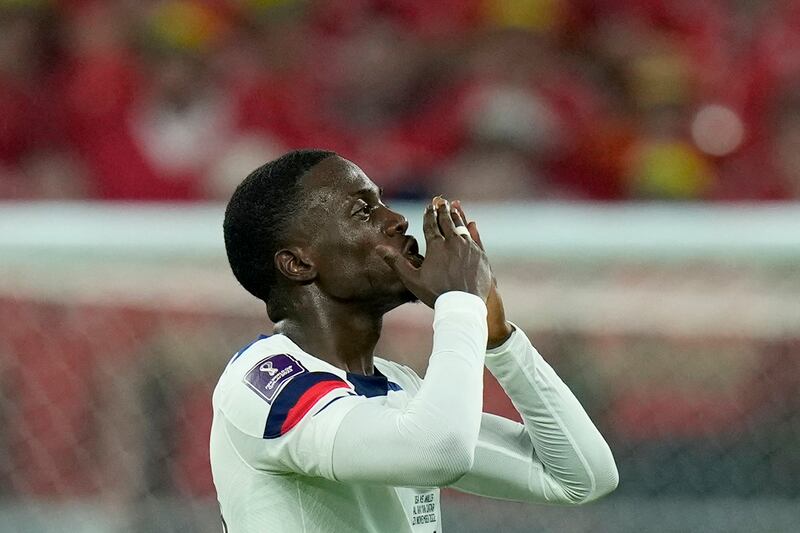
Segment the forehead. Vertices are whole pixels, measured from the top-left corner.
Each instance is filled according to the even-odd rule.
[[[333,156],[325,159],[311,169],[301,180],[302,186],[308,197],[315,204],[333,201],[341,201],[359,191],[372,190],[378,193],[378,188],[357,165],[346,159],[337,156]]]

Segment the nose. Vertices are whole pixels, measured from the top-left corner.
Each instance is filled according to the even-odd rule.
[[[386,220],[385,232],[388,236],[403,235],[406,233],[409,224],[407,219],[402,214],[389,210],[389,215]]]

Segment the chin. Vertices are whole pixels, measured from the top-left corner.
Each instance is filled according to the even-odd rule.
[[[412,293],[410,291],[406,290],[404,295],[406,299],[402,302],[405,303],[418,303],[419,299]]]
[[[370,300],[385,313],[406,303],[414,303],[420,300],[405,286],[395,272],[386,266],[384,271],[379,274],[374,274],[371,276],[366,276],[371,280],[368,284],[370,288],[369,296],[365,295],[366,299]]]
[[[383,304],[379,304],[382,313],[386,313],[407,303],[415,303],[419,301],[415,295],[403,287],[403,289],[397,293],[391,294],[387,294],[384,298],[380,298]]]

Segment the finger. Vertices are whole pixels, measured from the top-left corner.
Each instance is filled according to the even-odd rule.
[[[439,229],[433,205],[428,205],[426,208],[423,219],[423,232],[427,243],[430,243],[438,239],[444,238]]]
[[[482,241],[480,243],[480,237],[477,231],[477,226],[475,222],[471,222],[467,223],[468,219],[463,209],[463,206],[460,200],[456,200],[451,204],[457,211],[461,219],[465,225],[467,229],[472,240],[476,242],[483,251]]]
[[[458,210],[452,203],[451,205],[451,216],[456,227],[462,226],[466,226],[466,221]]]
[[[466,216],[461,203],[460,200],[455,200],[452,202],[452,206],[456,209],[465,225],[467,224],[468,219]]]
[[[445,200],[438,204],[436,211],[436,218],[442,235],[447,239],[457,236],[455,229],[455,225],[451,213],[449,202]]]
[[[376,249],[386,263],[395,271],[404,283],[410,282],[412,283],[418,279],[419,275],[419,270],[410,263],[402,253],[395,249],[385,246],[380,246]]]
[[[472,237],[468,229],[464,220],[458,210],[454,208],[451,203],[451,217],[455,226],[455,233],[467,239],[468,240],[472,240]]]
[[[479,232],[477,226],[476,222],[472,221],[473,222],[468,223],[467,228],[473,241],[475,241],[481,249],[485,251]]]

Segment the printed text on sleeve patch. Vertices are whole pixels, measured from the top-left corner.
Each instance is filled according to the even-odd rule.
[[[288,383],[291,379],[308,371],[298,360],[288,354],[276,354],[265,358],[258,362],[248,371],[243,380],[246,385],[263,399],[271,405],[277,395]]]

